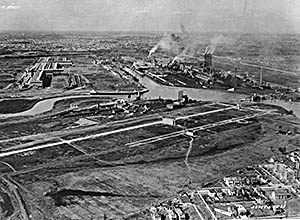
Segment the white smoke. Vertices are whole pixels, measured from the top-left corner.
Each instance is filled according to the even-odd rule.
[[[223,35],[217,35],[213,37],[210,41],[210,46],[206,48],[205,53],[206,54],[213,54],[218,46],[221,45],[225,45],[231,42],[231,39]]]
[[[178,36],[174,34],[165,34],[159,43],[154,46],[149,52],[148,58],[149,57],[159,49],[169,52],[172,54],[176,54],[171,63],[172,64],[176,61],[181,59],[186,56],[196,56],[200,48],[199,40],[192,36],[186,29],[182,23],[180,27],[181,34]]]
[[[179,54],[178,56],[175,56],[171,62],[170,64],[173,65],[175,61],[179,60],[180,56],[179,58]]]
[[[155,45],[149,52],[148,58],[149,57],[159,49],[161,49],[168,52],[175,54],[178,54],[181,49],[182,45],[182,39],[178,36],[172,33],[173,34],[170,34],[166,33],[160,41],[160,42]]]
[[[153,47],[149,52],[148,58],[149,56],[150,58],[152,54],[156,52],[159,48],[160,44],[159,43]]]

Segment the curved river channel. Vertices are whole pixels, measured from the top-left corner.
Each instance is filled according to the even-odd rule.
[[[161,97],[162,98],[176,99],[179,91],[183,90],[185,95],[187,95],[193,99],[207,101],[218,101],[216,102],[225,101],[237,101],[243,99],[247,97],[246,95],[229,92],[213,90],[175,87],[164,86],[157,83],[147,77],[141,77],[137,76],[142,84],[150,91],[144,94],[143,93],[143,97],[148,99]],[[22,116],[31,116],[43,113],[51,110],[54,106],[55,102],[67,99],[79,98],[98,97],[95,95],[78,95],[76,96],[60,97],[43,100],[34,105],[31,109],[23,112],[7,114],[0,114],[0,118],[4,118]],[[293,111],[296,116],[300,118],[300,103],[292,103],[286,102],[282,100],[278,100],[275,102],[271,102],[270,100],[266,100],[262,103],[272,104],[280,106]],[[123,95],[116,95],[116,97],[127,98]],[[133,95],[132,98],[136,98]]]

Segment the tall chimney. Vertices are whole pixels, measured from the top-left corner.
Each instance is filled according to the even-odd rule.
[[[263,82],[263,68],[261,66],[260,77],[260,84],[264,83]]]
[[[211,67],[212,65],[212,54],[205,53],[204,55],[204,59],[205,65]]]

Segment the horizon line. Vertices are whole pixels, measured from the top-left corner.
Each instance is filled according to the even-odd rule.
[[[39,33],[43,32],[48,33],[62,33],[66,32],[83,33],[164,33],[168,32],[173,33],[180,33],[180,31],[178,30],[36,30],[8,29],[0,29],[0,33],[18,32],[19,33]],[[189,31],[190,34],[210,34],[214,33],[225,34],[276,34],[280,35],[285,34],[300,34],[300,32],[253,32],[233,31],[201,31],[203,32],[197,31]]]

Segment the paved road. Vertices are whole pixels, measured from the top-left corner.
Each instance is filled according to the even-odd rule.
[[[179,131],[163,135],[161,135],[149,138],[134,142],[128,143],[127,142],[126,146],[131,147],[136,147],[142,145],[153,143],[159,141],[176,137],[185,134],[186,130],[182,130],[180,131]],[[225,120],[210,124],[208,124],[200,126],[193,128],[187,130],[196,132],[194,131],[204,130],[215,127],[231,123],[233,123],[237,122],[241,120],[245,120],[253,118],[258,116],[260,114],[250,114],[252,115],[243,116],[235,118]],[[263,114],[265,113],[260,113]]]
[[[51,147],[60,145],[66,143],[70,143],[79,141],[86,140],[99,137],[122,132],[132,130],[141,128],[154,125],[160,124],[163,122],[159,121],[158,122],[154,122],[145,124],[139,125],[134,126],[116,130],[105,132],[97,134],[90,135],[78,138],[73,138],[75,139],[61,141],[53,143],[46,144],[29,148],[23,149],[0,153],[0,158],[3,157],[10,156],[16,154],[30,151],[35,150]]]
[[[77,133],[81,131],[85,131],[94,130],[98,128],[103,128],[110,125],[122,122],[126,122],[129,120],[127,119],[125,120],[119,121],[106,124],[107,125],[96,125],[92,127],[84,128],[80,128],[77,130],[56,131],[51,132],[32,135],[24,136],[13,138],[8,139],[0,140],[0,143],[2,143],[14,141],[31,139],[36,139],[36,145],[40,142],[45,142],[45,140],[52,140],[52,139],[60,136],[63,134],[68,134]],[[225,104],[221,104],[226,106],[230,106],[230,107],[222,109],[215,110],[199,113],[192,115],[184,117],[184,118],[191,117],[198,115],[202,115],[211,114],[219,111],[223,111],[236,107]],[[13,149],[26,147],[31,145],[35,143],[33,142],[29,142],[31,143],[27,143],[11,147],[6,149],[6,150],[10,149],[13,150]],[[152,116],[147,116],[146,119],[156,118],[159,116],[156,114]],[[182,117],[177,118],[178,119]]]
[[[3,143],[15,141],[21,141],[28,140],[43,141],[63,136],[73,134],[92,131],[98,129],[106,128],[110,126],[116,126],[121,123],[125,124],[133,122],[139,122],[145,120],[161,120],[161,116],[157,114],[152,114],[154,115],[150,115],[142,117],[136,118],[132,118],[116,121],[109,122],[105,124],[100,124],[87,127],[79,127],[75,129],[54,131],[50,132],[37,134],[22,136],[17,137],[13,138],[4,139],[0,140],[0,143]],[[28,143],[26,144],[22,144],[22,146],[27,147],[25,146],[32,143]],[[18,146],[15,146],[11,148],[14,148]],[[20,146],[21,148],[21,145],[17,145]]]
[[[195,204],[193,204],[193,206],[196,212],[200,219],[201,220],[205,220],[201,213],[199,211]]]
[[[68,140],[61,140],[57,142],[53,143],[45,144],[24,149],[21,149],[5,152],[0,153],[0,158],[30,151],[57,146],[65,143],[69,143],[96,138],[109,135],[118,133],[132,130],[150,126],[157,125],[162,123],[162,121],[155,121],[157,122],[153,122],[140,125],[133,126],[115,130],[110,131],[97,134],[89,135],[83,137],[75,138]],[[230,119],[221,121],[214,123],[205,125],[190,129],[189,130],[193,131],[197,131],[206,129],[226,124],[231,123],[237,122],[240,120],[244,120],[249,119],[260,115],[268,113],[266,112],[262,113],[258,113],[240,117]],[[142,141],[130,143],[126,146],[132,147],[141,146],[139,145],[155,142],[157,141],[175,137],[181,135],[182,135],[186,132],[185,130],[181,130],[181,131],[174,132],[169,134],[163,135],[158,136],[142,140]]]
[[[176,120],[184,119],[192,117],[201,116],[209,114],[211,114],[219,112],[226,111],[232,109],[237,109],[237,107],[236,106],[233,106],[229,107],[221,109],[214,110],[205,112],[198,113],[191,115],[184,116],[178,117],[177,116]]]

